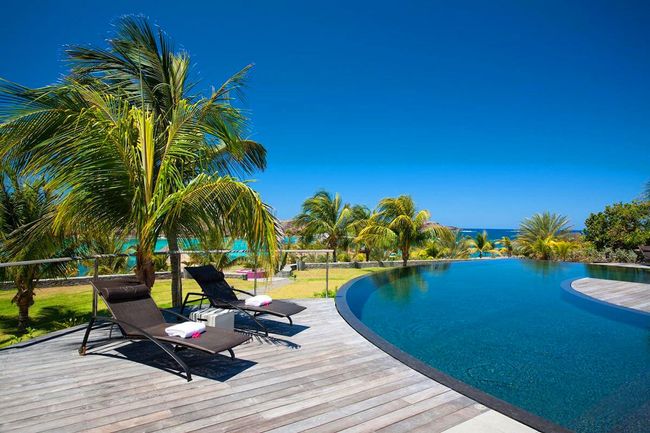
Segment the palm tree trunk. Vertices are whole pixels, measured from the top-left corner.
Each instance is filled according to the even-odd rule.
[[[403,267],[406,267],[407,265],[409,254],[409,249],[407,248],[403,248],[402,251],[402,257]]]
[[[152,254],[152,252],[144,251],[139,244],[136,251],[136,267],[135,272],[140,282],[151,288],[155,281],[155,272]]]
[[[365,251],[366,262],[369,262],[370,260],[370,249],[367,247],[366,246],[364,253]]]
[[[29,307],[34,303],[33,299],[34,295],[33,292],[33,288],[28,287],[21,283],[17,283],[18,292],[14,299],[19,311],[18,318],[18,331],[24,331],[29,323]]]
[[[179,254],[170,254],[171,270],[171,290],[172,304],[175,308],[181,306],[182,300],[181,285],[179,275],[180,277],[180,268],[181,266]],[[174,230],[170,230],[166,233],[169,250],[172,251],[178,251],[178,238],[177,234]]]

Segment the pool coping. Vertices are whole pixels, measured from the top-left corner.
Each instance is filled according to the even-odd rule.
[[[370,277],[370,275],[363,275],[347,282],[339,289],[335,298],[335,303],[337,310],[343,319],[357,332],[371,343],[389,355],[416,371],[457,392],[466,396],[487,407],[505,415],[528,426],[544,433],[570,433],[572,430],[520,408],[459,380],[429,365],[400,349],[377,334],[360,321],[352,312],[346,300],[348,290],[359,280]],[[419,266],[429,266],[427,265],[415,265]]]

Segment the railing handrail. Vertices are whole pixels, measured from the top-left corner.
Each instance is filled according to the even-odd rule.
[[[134,257],[135,253],[119,253],[117,254],[99,254],[84,256],[74,256],[44,259],[40,259],[12,262],[4,262],[0,263],[0,268],[41,264],[56,263],[63,263],[73,261],[81,261],[105,258],[122,257]],[[220,254],[231,253],[255,253],[255,251],[249,250],[187,250],[163,251],[155,251],[154,254],[161,255],[191,254],[222,253]],[[293,253],[306,254],[333,253],[334,250],[330,249],[307,250],[307,249],[282,249],[277,252],[282,253],[288,252]]]

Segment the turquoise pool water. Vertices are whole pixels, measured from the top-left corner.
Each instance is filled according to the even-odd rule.
[[[460,262],[394,270],[359,280],[351,285],[345,295],[350,310],[365,325],[385,340],[432,367],[489,394],[560,425],[579,432],[650,432],[650,316],[639,315],[584,299],[561,288],[562,281],[586,276],[650,283],[650,273],[640,270],[569,263],[554,263],[509,259],[505,260]]]

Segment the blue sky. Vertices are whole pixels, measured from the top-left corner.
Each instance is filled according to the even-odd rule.
[[[208,89],[250,62],[255,63],[245,103],[253,119],[252,137],[267,146],[269,169],[257,176],[255,186],[283,219],[298,213],[302,200],[321,188],[341,193],[346,201],[374,206],[381,197],[410,193],[421,208],[429,209],[435,221],[458,226],[503,228],[516,226],[522,218],[546,209],[568,215],[579,229],[588,214],[614,202],[634,200],[650,177],[650,65],[650,4],[646,2],[556,1],[496,1],[305,2],[269,1],[223,2],[114,1],[110,2],[12,2],[3,6],[3,25],[0,30],[0,77],[33,86],[51,83],[64,73],[63,48],[64,44],[103,44],[117,18],[124,14],[143,14],[164,28],[177,43],[191,54],[201,89]]]

